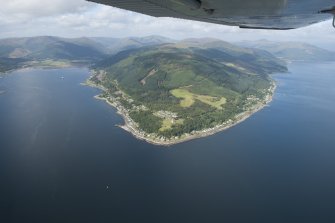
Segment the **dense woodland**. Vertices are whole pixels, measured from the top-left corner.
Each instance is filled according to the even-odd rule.
[[[271,84],[270,73],[283,72],[288,71],[283,62],[265,52],[257,50],[246,50],[242,48],[235,48],[227,50],[223,48],[202,48],[184,46],[164,45],[156,47],[146,47],[141,49],[125,51],[103,61],[94,67],[97,72],[104,71],[105,75],[103,81],[99,83],[110,89],[110,93],[120,90],[128,95],[134,102],[130,103],[125,100],[121,103],[130,111],[131,118],[138,123],[140,128],[147,133],[154,133],[168,138],[212,127],[232,119],[247,108],[247,98],[252,97],[261,100],[268,94],[267,90]],[[181,98],[175,97],[171,92],[176,89],[183,89],[196,97],[225,98],[226,102],[221,110],[195,98],[191,106],[181,106]],[[160,131],[164,118],[155,116],[156,111],[168,111],[177,114],[179,120],[183,120],[182,123],[173,123],[170,128]],[[148,110],[131,109],[137,105],[144,105]]]

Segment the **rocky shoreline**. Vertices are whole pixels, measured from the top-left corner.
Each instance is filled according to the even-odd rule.
[[[272,101],[276,86],[275,82],[273,80],[271,86],[268,90],[269,92],[263,101],[256,104],[252,106],[246,111],[242,113],[238,114],[233,118],[224,123],[211,128],[200,130],[202,131],[195,131],[191,133],[185,134],[177,138],[169,139],[164,138],[152,137],[151,134],[148,134],[139,129],[137,124],[131,119],[127,110],[122,105],[122,104],[115,100],[112,101],[105,97],[101,97],[100,95],[95,96],[96,99],[102,100],[117,109],[117,113],[123,117],[125,123],[122,125],[116,125],[119,127],[130,133],[138,139],[143,140],[149,143],[156,145],[165,146],[169,146],[180,143],[195,139],[204,137],[212,135],[227,129],[236,125],[242,122],[254,114],[262,109],[266,106]],[[98,85],[88,79],[84,85],[101,89],[104,93],[108,90],[100,85]]]

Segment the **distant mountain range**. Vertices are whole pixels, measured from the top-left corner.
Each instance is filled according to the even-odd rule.
[[[246,52],[250,48],[266,50],[275,56],[281,59],[293,61],[329,61],[335,59],[335,53],[309,44],[297,42],[274,42],[265,40],[240,42],[235,45],[216,39],[207,38],[197,39],[188,39],[179,41],[159,36],[137,37],[119,38],[99,37],[65,38],[50,36],[41,36],[39,37],[15,38],[0,39],[0,69],[7,64],[12,67],[25,61],[40,60],[74,60],[92,63],[116,54],[125,50],[138,49],[142,47],[153,46],[170,43],[174,43],[180,46],[209,48],[208,47],[216,48],[214,47],[224,48],[225,52],[232,53],[238,48],[237,52],[242,50]]]
[[[132,37],[119,39],[115,38],[106,38],[102,37],[92,38],[88,38],[84,37],[80,38],[65,38],[49,36],[43,36],[39,37],[17,38],[0,39],[0,58],[19,58],[34,59],[38,60],[43,59],[57,59],[80,60],[98,60],[108,55],[115,54],[123,50],[139,48],[145,46],[158,45],[163,43],[174,42],[174,41],[164,37],[152,36],[140,38],[141,37]]]
[[[84,64],[91,64],[124,50],[131,49],[136,49],[141,47],[161,44],[175,41],[164,37],[156,36],[141,37],[118,38],[106,38],[102,37],[92,38],[88,38],[84,37],[80,38],[66,38],[50,36],[41,36],[37,37],[15,38],[0,39],[0,72],[14,69],[25,66],[36,65],[38,61],[55,61],[59,60],[71,62],[80,62]]]
[[[97,37],[89,38],[92,40],[104,46],[105,50],[108,54],[115,54],[122,51],[130,49],[135,49],[140,48],[146,46],[151,46],[158,45],[166,43],[174,43],[178,41],[170,39],[169,38],[158,36],[148,36],[146,37],[135,37],[119,38]]]
[[[310,44],[299,42],[276,42],[265,40],[260,40],[258,41],[247,41],[236,43],[239,45],[244,47],[257,48],[265,50],[271,53],[275,56],[281,59],[289,61],[304,61],[309,62],[318,61],[322,62],[323,61],[335,61],[335,52],[323,49]]]
[[[106,53],[103,45],[96,42],[88,38],[76,38],[72,39],[46,36],[41,37],[23,38],[18,38],[4,39],[0,40],[0,57],[5,58],[21,58],[29,60],[55,59],[78,60],[97,60],[103,57]]]

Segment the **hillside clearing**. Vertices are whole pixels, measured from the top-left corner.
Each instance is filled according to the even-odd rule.
[[[183,99],[180,101],[180,106],[185,108],[188,107],[192,106],[196,99],[197,100],[198,100],[217,109],[222,109],[222,104],[223,106],[226,102],[226,98],[223,97],[219,98],[206,95],[202,95],[194,94],[185,89],[179,88],[180,89],[175,89],[170,91],[171,94],[175,97]]]
[[[163,131],[169,130],[173,128],[171,127],[175,124],[178,124],[179,125],[183,124],[183,119],[174,120],[174,119],[167,118],[163,120],[161,128],[158,130],[162,132]]]

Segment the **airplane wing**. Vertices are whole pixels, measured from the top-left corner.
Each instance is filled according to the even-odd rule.
[[[265,29],[292,29],[302,27],[329,19],[334,14],[335,4],[335,0],[87,0],[94,2],[112,6],[119,8],[133,11],[156,17],[171,17],[192,20],[221,24],[235,26],[242,28]]]

